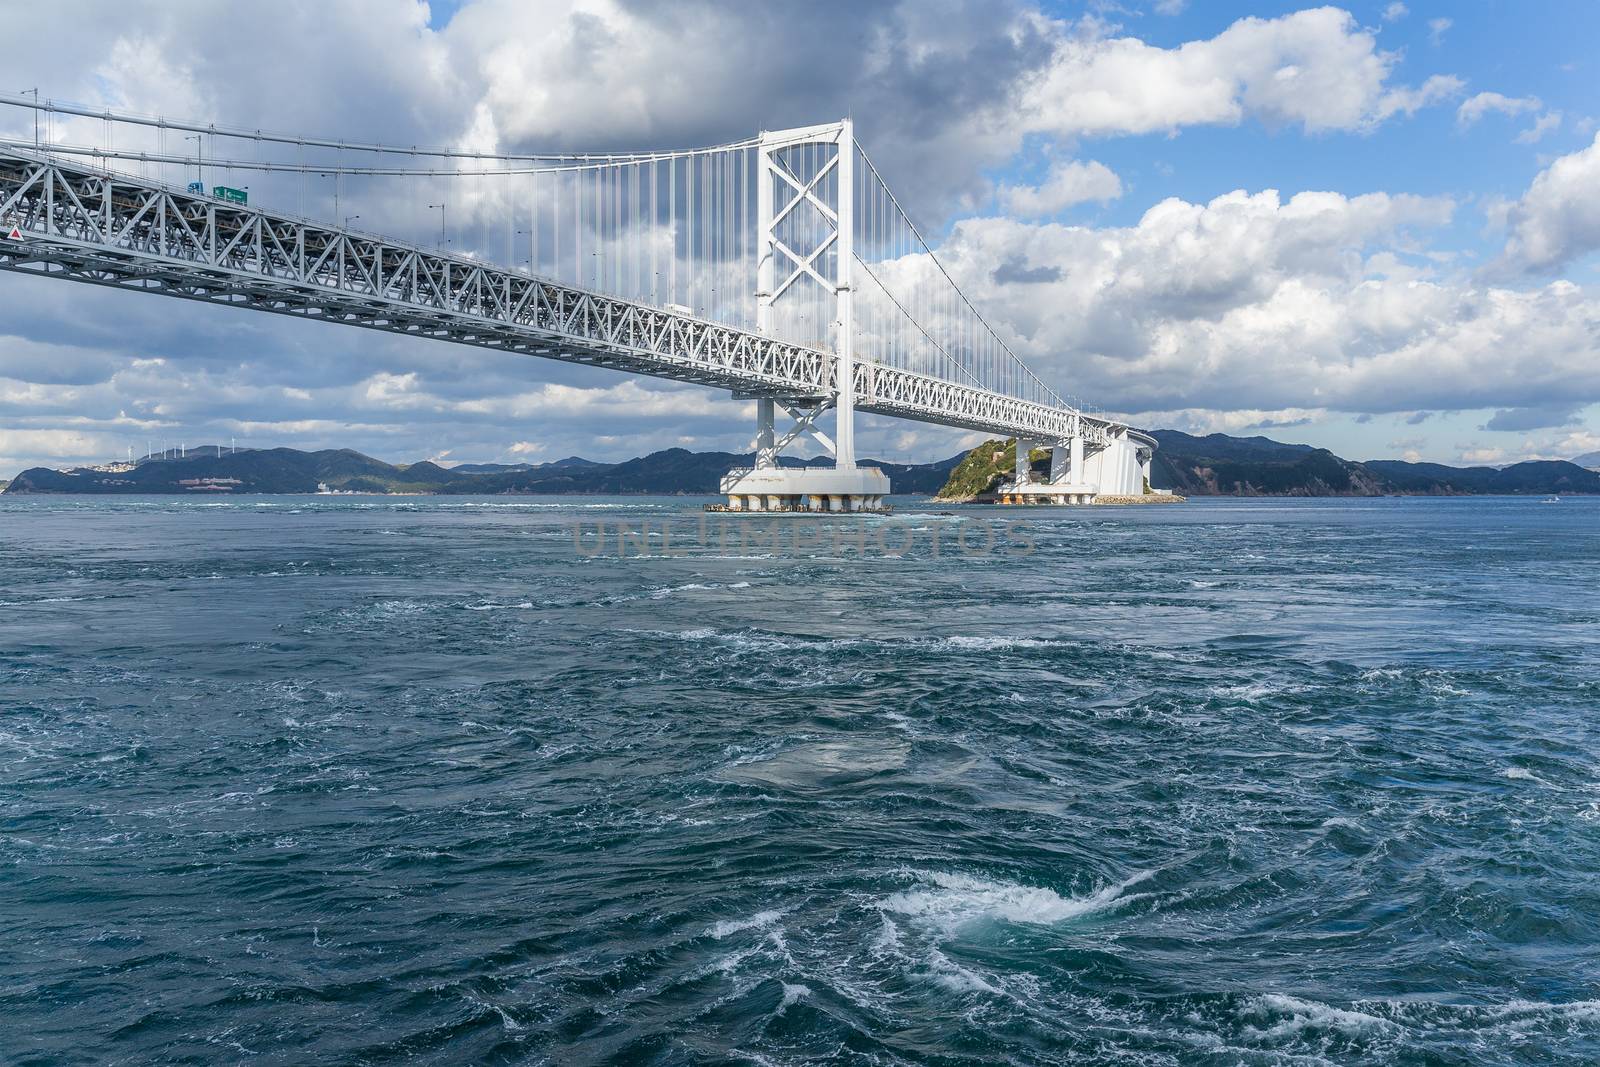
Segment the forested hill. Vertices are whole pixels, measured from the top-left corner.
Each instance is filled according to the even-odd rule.
[[[1325,449],[1255,437],[1243,438],[1220,434],[1198,437],[1170,429],[1150,433],[1160,443],[1151,465],[1151,486],[1187,496],[1338,496],[1600,493],[1600,473],[1568,462],[1526,462],[1503,468],[1450,466],[1385,460],[1361,462],[1344,459]],[[994,439],[974,448],[958,465],[939,495],[952,500],[968,500],[1010,476],[1014,464],[1014,442]],[[1035,471],[1048,470],[1048,453],[1036,449],[1029,458]]]
[[[1503,467],[1463,467],[1392,460],[1351,461],[1313,446],[1281,443],[1262,437],[1239,438],[1221,434],[1198,437],[1172,430],[1157,430],[1152,433],[1160,445],[1152,463],[1151,485],[1189,495],[1275,495],[1320,496],[1600,493],[1600,474],[1566,461],[1531,461]]]
[[[543,464],[471,464],[447,468],[430,462],[396,466],[349,449],[306,452],[289,448],[230,451],[209,447],[147,458],[131,468],[28,469],[6,486],[6,493],[185,494],[313,493],[322,485],[332,490],[383,493],[500,494],[713,494],[726,471],[751,464],[751,455],[671,449],[612,464],[575,457]],[[1503,468],[1450,466],[1386,460],[1355,462],[1311,446],[1216,434],[1198,437],[1168,429],[1151,433],[1160,444],[1152,463],[1151,484],[1187,496],[1328,496],[1600,493],[1600,473],[1566,461],[1524,462]],[[929,464],[892,464],[863,460],[886,471],[896,493],[967,498],[1012,470],[1011,442],[990,441],[967,453]],[[831,460],[782,458],[785,466],[827,465]],[[1033,454],[1036,468],[1048,466],[1045,452]]]
[[[9,493],[179,494],[314,493],[323,485],[330,490],[382,493],[500,494],[539,493],[638,494],[709,494],[717,492],[721,477],[733,468],[751,465],[752,456],[720,452],[691,452],[677,447],[617,463],[602,463],[574,457],[546,464],[473,464],[448,468],[429,462],[396,466],[349,449],[306,452],[290,448],[230,451],[210,446],[188,450],[184,457],[171,452],[144,460],[130,469],[77,468],[63,471],[34,467],[19,474],[5,490]],[[956,456],[935,464],[891,464],[868,459],[861,464],[883,468],[898,493],[932,493],[940,487],[961,457]],[[832,460],[782,458],[784,466],[826,465]]]

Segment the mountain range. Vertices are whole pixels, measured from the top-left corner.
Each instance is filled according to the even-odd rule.
[[[708,494],[717,492],[721,477],[731,469],[752,465],[753,455],[671,449],[617,463],[602,463],[576,457],[540,464],[464,464],[448,468],[428,461],[397,466],[346,448],[307,452],[288,448],[231,451],[214,446],[186,449],[186,454],[164,453],[127,465],[67,469],[31,468],[15,476],[6,493],[184,494],[223,493],[315,493],[321,488],[337,491],[379,493],[496,494]],[[868,459],[860,463],[885,470],[897,492],[932,494],[941,486],[961,456],[936,464],[897,464]],[[829,465],[831,460],[781,457],[782,465],[792,467]]]
[[[67,469],[30,468],[14,478],[4,492],[128,494],[314,493],[321,487],[348,492],[470,494],[714,494],[727,470],[752,464],[752,455],[670,449],[621,462],[605,463],[576,457],[545,463],[439,465],[430,461],[397,466],[346,448],[306,452],[288,448],[239,450],[208,447],[151,456],[135,464]],[[1170,429],[1151,432],[1160,445],[1152,462],[1151,485],[1187,496],[1330,496],[1600,493],[1600,473],[1577,463],[1555,461],[1524,462],[1505,467],[1464,467],[1386,460],[1355,462],[1311,446],[1220,434],[1198,437]],[[1008,441],[990,441],[969,452],[930,464],[899,464],[862,460],[887,472],[897,494],[970,496],[974,486],[1010,471],[1010,458],[996,465],[995,454],[1010,455]],[[822,466],[831,460],[782,457],[784,467]],[[1037,453],[1035,466],[1047,462]]]
[[[1392,460],[1350,461],[1321,448],[1273,441],[1264,437],[1239,438],[1219,433],[1198,437],[1170,429],[1151,432],[1160,445],[1152,461],[1151,486],[1172,489],[1186,496],[1206,495],[1341,496],[1600,493],[1600,473],[1568,461],[1529,461],[1502,467],[1463,467]]]

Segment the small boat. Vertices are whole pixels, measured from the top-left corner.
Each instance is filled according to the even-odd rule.
[[[1543,504],[1558,504],[1562,502],[1559,496],[1553,495],[1539,502]]]

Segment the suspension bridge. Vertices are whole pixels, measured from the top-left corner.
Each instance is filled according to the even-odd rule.
[[[882,471],[855,463],[855,414],[865,412],[1018,438],[1017,467],[1000,497],[1008,502],[1077,503],[1145,493],[1154,440],[1056,393],[1022,361],[961,288],[863,151],[849,119],[700,149],[619,154],[512,154],[340,141],[181,121],[0,94],[0,104],[33,111],[33,136],[0,134],[0,269],[431,338],[725,389],[756,404],[755,465],[729,472],[721,484],[731,510],[878,510],[891,489]],[[779,454],[804,435],[814,439],[835,459],[832,467],[783,468]],[[433,189],[426,211],[439,213],[438,241],[394,235],[415,218],[417,184]],[[1049,474],[1029,470],[1029,447],[1050,450]],[[385,236],[357,226],[356,207],[389,225]],[[331,183],[332,222],[309,218],[308,199],[324,211]],[[293,199],[299,210],[266,210],[264,204]],[[505,260],[490,262],[501,235]],[[254,192],[235,177],[256,174]],[[205,173],[230,179],[208,187]]]

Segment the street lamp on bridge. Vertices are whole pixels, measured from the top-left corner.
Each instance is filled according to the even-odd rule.
[[[441,234],[439,247],[442,249],[449,243],[446,235],[447,201],[443,201],[439,203],[427,205],[429,209],[437,209],[441,211]]]

